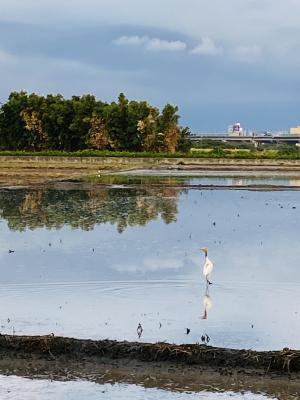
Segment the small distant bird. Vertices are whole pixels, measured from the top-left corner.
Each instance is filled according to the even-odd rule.
[[[201,248],[205,255],[205,262],[203,268],[203,274],[205,277],[208,285],[212,284],[213,283],[209,281],[210,275],[213,269],[213,265],[212,261],[208,258],[208,249],[206,248]]]
[[[161,329],[162,325],[160,321],[159,324],[159,329]]]
[[[13,250],[9,249],[8,253],[9,251],[9,254],[16,252]]]
[[[216,222],[213,222],[213,226],[216,226]]]
[[[210,338],[205,332],[205,334],[201,336],[201,340],[203,344],[204,343],[206,345],[210,342]]]
[[[137,333],[139,338],[141,337],[143,330],[142,326],[139,322],[137,329]]]
[[[190,329],[188,328],[186,328],[186,334],[188,335],[190,333]]]

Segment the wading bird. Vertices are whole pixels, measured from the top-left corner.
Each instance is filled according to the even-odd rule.
[[[141,337],[143,330],[141,323],[139,323],[137,328],[137,332],[139,339]]]
[[[209,279],[211,273],[213,269],[213,264],[210,259],[209,261],[208,254],[208,249],[206,248],[201,248],[205,255],[205,262],[203,268],[203,275],[205,276],[207,284],[212,284]]]

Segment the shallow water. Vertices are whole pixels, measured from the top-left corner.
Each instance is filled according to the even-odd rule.
[[[273,186],[294,187],[300,187],[300,171],[294,171],[286,172],[270,170],[253,172],[254,171],[211,171],[187,170],[176,170],[172,169],[168,170],[153,170],[134,170],[123,172],[117,172],[110,176],[98,176],[97,181],[104,182],[110,180],[111,184],[115,180],[130,184],[131,183],[172,183],[173,185],[194,186],[231,186],[235,187],[246,186]]]
[[[2,333],[31,334],[53,334],[86,338],[104,338],[136,340],[138,322],[143,326],[142,341],[164,341],[180,343],[199,342],[203,334],[207,334],[212,345],[237,348],[278,349],[285,347],[299,348],[300,314],[300,280],[298,235],[300,200],[298,192],[285,191],[277,192],[183,190],[163,188],[118,188],[83,190],[37,190],[21,189],[0,191],[0,245],[0,325]],[[199,249],[204,246],[209,247],[209,255],[215,265],[212,277],[213,284],[207,293],[202,271],[204,256]],[[190,334],[186,335],[186,328],[190,328]]]
[[[239,348],[275,349],[300,347],[300,280],[298,235],[300,199],[298,191],[254,191],[182,189],[174,187],[158,186],[127,187],[123,181],[122,186],[84,189],[80,186],[73,190],[37,189],[0,189],[0,333],[27,334],[48,334],[99,339],[103,338],[184,343],[200,342],[202,335],[207,334],[211,345]],[[267,394],[234,391],[209,387],[208,391],[188,392],[188,388],[170,387],[166,390],[133,384],[78,381],[61,382],[0,375],[0,397],[10,400],[43,399],[169,399],[294,399],[285,385]],[[211,279],[213,283],[207,291],[202,271],[204,258],[200,248],[206,246],[215,265]],[[140,322],[143,328],[142,336],[138,339],[136,328]],[[221,184],[219,178],[214,178],[205,183]],[[187,186],[196,182],[192,179],[184,178]]]
[[[174,392],[153,388],[146,388],[140,385],[116,384],[98,384],[85,381],[61,382],[45,380],[34,380],[12,376],[0,376],[0,395],[1,399],[14,400],[30,400],[37,399],[41,400],[58,399],[63,400],[67,399],[78,400],[87,399],[122,400],[141,400],[166,400],[170,399],[174,400],[189,399],[205,399],[213,400],[218,399],[223,400],[227,399],[240,400],[267,400],[275,397],[262,394],[256,394],[248,392],[239,393],[231,392],[205,391],[196,393],[187,391],[179,392]]]

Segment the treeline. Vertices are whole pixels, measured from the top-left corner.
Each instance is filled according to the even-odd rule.
[[[145,101],[129,101],[122,92],[119,96],[117,102],[108,103],[97,100],[93,95],[74,96],[67,100],[61,95],[51,95],[43,96],[21,92],[11,92],[7,102],[1,105],[0,112],[0,150],[28,150],[32,151],[51,150],[57,150],[74,151],[88,149],[142,152],[185,152],[189,150],[191,145],[189,138],[190,133],[189,129],[180,127],[179,122],[178,107],[168,104],[161,111]]]

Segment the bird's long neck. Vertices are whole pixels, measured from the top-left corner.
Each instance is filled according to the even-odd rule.
[[[205,254],[205,258],[209,257],[208,256],[208,253],[206,249],[204,252]]]

